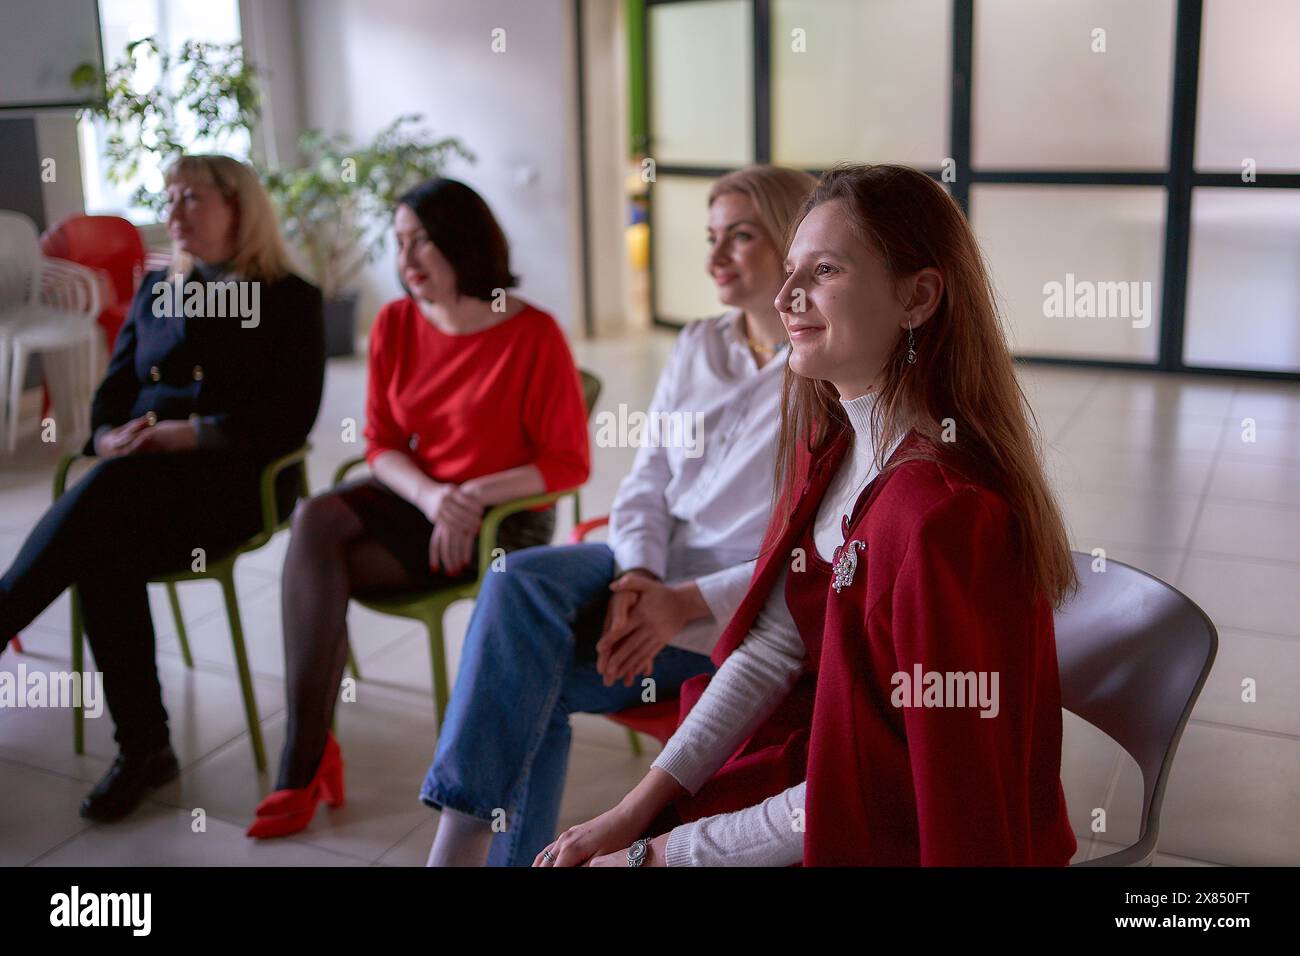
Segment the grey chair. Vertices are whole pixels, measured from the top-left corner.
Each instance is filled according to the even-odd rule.
[[[1182,732],[1213,664],[1218,645],[1217,630],[1206,614],[1186,596],[1148,573],[1107,558],[1104,572],[1093,572],[1091,554],[1072,553],[1081,584],[1078,594],[1054,617],[1063,707],[1113,738],[1134,760],[1142,772],[1144,794],[1137,842],[1106,856],[1074,864],[1078,866],[1149,866],[1156,852],[1161,806],[1168,777]]]

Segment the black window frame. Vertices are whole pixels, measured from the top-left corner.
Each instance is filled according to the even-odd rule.
[[[1300,367],[1294,371],[1186,364],[1183,359],[1194,191],[1199,187],[1300,189],[1300,173],[1258,173],[1247,183],[1239,173],[1199,171],[1195,168],[1195,140],[1204,0],[1176,0],[1169,145],[1166,169],[1151,171],[1044,169],[1023,170],[984,169],[971,166],[975,0],[952,0],[950,153],[956,179],[946,185],[968,217],[971,187],[980,183],[1059,186],[1155,186],[1165,188],[1166,200],[1160,327],[1156,360],[1143,361],[1044,355],[1016,355],[1018,363],[1300,381]],[[772,0],[750,0],[752,33],[754,163],[771,163]],[[649,21],[652,7],[710,0],[642,0],[643,111],[652,159],[654,130]],[[735,167],[655,163],[655,176],[717,178]],[[679,330],[683,323],[660,316],[656,300],[654,240],[649,243],[650,309],[653,325]],[[648,190],[647,223],[654,237],[654,181]],[[921,170],[940,181],[940,169]],[[808,172],[819,175],[823,170],[809,167]]]

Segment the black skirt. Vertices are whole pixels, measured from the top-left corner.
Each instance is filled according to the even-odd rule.
[[[396,557],[411,578],[415,590],[471,581],[477,576],[477,537],[475,541],[475,557],[463,573],[453,576],[432,570],[429,565],[429,546],[434,527],[421,510],[372,476],[346,483],[333,490],[359,518],[368,536],[380,542]],[[517,512],[506,517],[499,526],[496,545],[507,552],[550,543],[555,527],[555,509],[553,505],[543,510]]]

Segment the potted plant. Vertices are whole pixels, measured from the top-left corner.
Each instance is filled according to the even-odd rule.
[[[400,195],[420,181],[440,174],[453,155],[472,162],[475,158],[456,137],[434,138],[418,127],[421,116],[412,113],[398,117],[365,145],[343,134],[329,135],[311,129],[301,135],[298,146],[305,163],[297,168],[271,170],[263,177],[276,205],[287,239],[303,254],[308,271],[321,288],[326,304],[327,352],[331,355],[352,353],[355,335],[357,294],[353,284],[364,265],[375,260],[385,247],[386,228]]]
[[[106,177],[121,186],[137,178],[147,157],[154,157],[158,168],[196,142],[210,144],[209,148],[247,154],[252,129],[261,112],[256,69],[244,59],[241,44],[186,41],[173,56],[153,36],[127,43],[124,56],[102,75],[96,62],[81,63],[70,76],[75,87],[102,92],[97,104],[83,111],[106,119]],[[160,213],[166,204],[162,190],[141,183],[130,198],[132,205]],[[150,83],[141,79],[155,74]]]
[[[307,129],[298,139],[302,165],[263,172],[263,180],[277,208],[286,239],[301,254],[306,273],[320,286],[325,299],[327,350],[330,355],[353,353],[358,295],[353,285],[362,268],[383,251],[387,224],[400,195],[419,181],[439,174],[453,156],[472,162],[475,158],[456,137],[435,138],[419,127],[419,114],[400,115],[367,143],[356,143],[351,137]],[[241,45],[188,41],[172,56],[152,37],[127,43],[124,58],[101,75],[95,63],[83,63],[72,72],[73,83],[84,88],[102,88],[102,98],[89,111],[106,119],[107,177],[118,184],[133,181],[151,155],[157,168],[198,142],[207,148],[246,153],[261,108],[256,69],[244,59]],[[166,202],[160,189],[139,185],[130,202],[160,214]]]

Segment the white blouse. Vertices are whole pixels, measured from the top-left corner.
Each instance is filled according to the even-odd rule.
[[[690,623],[669,644],[708,655],[746,592],[770,513],[781,389],[788,350],[782,351],[759,369],[748,346],[738,309],[717,317],[690,323],[681,331],[655,389],[647,414],[669,416],[659,444],[647,442],[638,449],[632,470],[620,484],[611,509],[609,540],[619,571],[643,566],[670,583],[694,579],[713,616]]]

